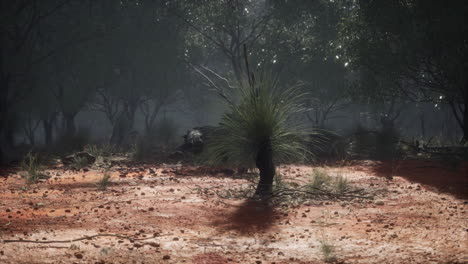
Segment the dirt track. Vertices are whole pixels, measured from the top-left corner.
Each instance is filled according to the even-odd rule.
[[[0,263],[243,263],[324,263],[321,243],[333,245],[337,263],[468,263],[468,213],[467,194],[468,168],[467,163],[454,172],[433,163],[407,162],[399,164],[395,179],[389,182],[384,177],[390,167],[372,162],[360,162],[347,167],[324,168],[332,175],[339,174],[347,178],[353,186],[366,189],[376,195],[374,200],[356,198],[351,201],[313,201],[299,206],[279,207],[268,207],[242,199],[223,199],[216,195],[215,191],[247,185],[247,181],[233,176],[191,167],[177,167],[156,165],[116,166],[112,168],[112,185],[105,191],[97,191],[95,184],[103,173],[96,169],[83,172],[66,171],[61,168],[48,169],[53,178],[25,188],[24,180],[14,172],[4,174],[0,182]],[[280,169],[286,180],[305,181],[313,168],[305,166],[293,166]],[[69,241],[99,234],[120,236],[101,236],[75,241]],[[23,239],[42,243],[10,242]]]

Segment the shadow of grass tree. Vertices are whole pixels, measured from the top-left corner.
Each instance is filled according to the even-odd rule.
[[[213,221],[213,225],[221,227],[219,228],[226,231],[235,231],[243,235],[248,235],[265,232],[275,225],[276,221],[280,219],[281,215],[275,206],[268,202],[259,200],[247,199],[232,212],[227,213],[227,215],[223,214],[217,220]]]

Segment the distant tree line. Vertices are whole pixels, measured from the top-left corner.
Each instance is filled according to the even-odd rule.
[[[128,133],[134,129],[136,114],[144,120],[144,133],[152,133],[164,107],[171,105],[190,106],[196,119],[200,109],[210,102],[210,90],[202,73],[214,80],[234,86],[246,81],[242,47],[247,46],[252,71],[268,68],[282,86],[298,85],[309,94],[304,121],[315,127],[325,127],[329,120],[340,117],[339,113],[353,104],[366,104],[381,121],[382,126],[394,125],[405,105],[425,102],[449,108],[462,133],[462,142],[468,141],[468,20],[468,4],[462,0],[444,1],[313,0],[271,0],[257,1],[239,0],[161,1],[125,0],[80,1],[74,0],[2,0],[0,6],[0,157],[15,147],[15,135],[23,135],[30,145],[37,145],[37,130],[41,129],[45,145],[50,145],[62,138],[70,138],[77,134],[76,116],[84,110],[98,111],[104,115],[112,129],[109,139],[113,144],[122,144]]]

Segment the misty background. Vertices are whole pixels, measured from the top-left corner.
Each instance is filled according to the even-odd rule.
[[[176,146],[182,142],[182,136],[189,128],[217,124],[226,107],[213,90],[209,79],[235,86],[243,81],[245,69],[243,47],[247,48],[250,65],[254,71],[269,70],[283,87],[298,85],[308,94],[304,101],[309,111],[297,118],[309,126],[333,131],[344,136],[352,135],[359,126],[371,131],[391,126],[406,140],[432,140],[447,145],[457,145],[468,140],[468,37],[467,5],[465,1],[426,1],[420,0],[400,1],[318,0],[199,0],[150,1],[126,0],[118,1],[30,0],[10,1],[2,0],[0,9],[1,34],[0,81],[0,153],[4,162],[15,159],[18,152],[42,148],[64,152],[81,149],[86,145],[102,143],[129,146],[139,137],[161,146]]]

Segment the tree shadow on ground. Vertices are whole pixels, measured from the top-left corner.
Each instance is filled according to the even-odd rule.
[[[462,199],[468,199],[468,161],[461,162],[456,166],[452,166],[441,161],[435,160],[400,160],[391,162],[390,161],[377,163],[372,165],[371,170],[379,176],[385,177],[392,176],[400,176],[412,182],[418,183],[428,188],[436,191],[453,195],[457,198]]]
[[[231,167],[223,166],[216,167],[212,166],[185,166],[170,170],[165,170],[170,173],[171,173],[176,177],[205,177],[220,178],[241,179],[245,179],[249,177],[252,177],[252,173],[249,174],[240,168]]]
[[[218,226],[225,231],[236,231],[243,235],[245,235],[264,232],[270,229],[281,217],[275,206],[265,201],[249,200],[244,201],[244,202],[232,212],[222,215],[212,223],[216,226]]]

